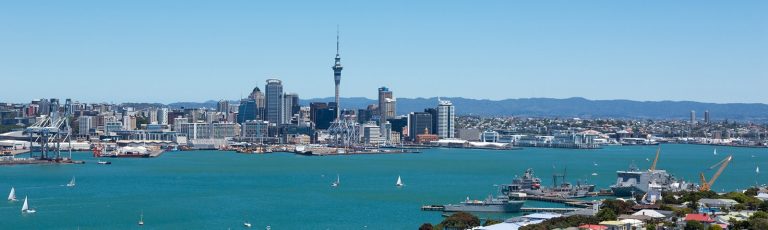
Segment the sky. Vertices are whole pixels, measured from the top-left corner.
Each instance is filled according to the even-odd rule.
[[[282,79],[285,92],[298,93],[301,98],[332,97],[334,92],[332,66],[336,50],[336,26],[340,26],[342,71],[341,96],[377,98],[377,87],[388,86],[399,97],[461,97],[478,99],[549,98],[627,99],[644,101],[681,100],[722,103],[740,102],[768,104],[768,12],[768,1],[253,1],[137,0],[129,1],[0,1],[0,102],[27,102],[36,98],[69,98],[84,102],[197,102],[245,97],[256,86],[263,88],[267,78]]]

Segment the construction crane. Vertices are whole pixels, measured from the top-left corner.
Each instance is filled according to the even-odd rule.
[[[703,172],[700,173],[701,186],[700,186],[699,190],[702,191],[710,191],[712,186],[732,159],[732,155],[726,158],[717,164],[716,164],[711,168],[717,167],[715,166],[720,165],[720,167],[718,170],[712,177],[709,181],[707,181]]]
[[[660,145],[657,150],[655,158],[649,170],[650,171],[655,171],[656,169],[656,165],[657,165],[660,153]]]

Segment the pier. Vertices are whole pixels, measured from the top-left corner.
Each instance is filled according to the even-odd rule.
[[[557,213],[566,213],[576,211],[582,209],[580,208],[550,208],[530,207],[522,207],[519,212],[524,213],[538,213],[542,212]],[[445,211],[445,207],[442,205],[425,205],[421,207],[422,212],[423,211]]]
[[[512,197],[518,200],[531,200],[547,202],[565,204],[566,206],[582,208],[586,208],[591,207],[592,203],[592,202],[574,199],[571,199],[556,197],[540,196],[530,195],[522,198]]]

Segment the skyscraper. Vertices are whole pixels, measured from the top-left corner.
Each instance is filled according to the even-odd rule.
[[[431,133],[433,132],[431,128],[433,119],[432,114],[425,112],[417,112],[409,114],[408,119],[408,134],[410,140],[415,141],[418,134],[424,134],[428,132]]]
[[[709,124],[710,122],[710,114],[708,110],[705,110],[704,115],[704,122],[705,124]]]
[[[380,119],[379,124],[382,125],[386,123],[386,120],[394,117],[396,112],[396,101],[393,95],[393,92],[388,89],[390,88],[384,87],[380,87],[378,90],[378,106]]]
[[[258,120],[257,115],[257,105],[255,100],[250,98],[246,98],[248,99],[242,99],[239,106],[238,110],[237,123],[243,123],[247,121],[249,121]]]
[[[229,108],[229,104],[227,100],[220,100],[217,105],[217,111],[220,112],[227,113]]]
[[[335,91],[335,105],[339,108],[340,108],[339,93],[340,88],[341,72],[343,68],[340,62],[339,45],[339,32],[337,27],[337,53],[335,59],[335,63],[333,67],[332,68],[334,73]],[[340,115],[341,109],[340,109],[336,109],[336,120],[340,119]]]
[[[248,98],[253,100],[255,103],[255,119],[253,120],[264,120],[265,118],[265,97],[264,95],[258,87],[254,87],[254,88],[248,97]]]
[[[693,125],[695,124],[696,120],[696,114],[694,110],[691,110],[690,113],[690,124]]]
[[[286,123],[291,123],[292,121],[293,116],[297,113],[299,108],[298,103],[298,94],[292,93],[287,93],[289,94],[284,94],[283,113],[284,119],[283,117],[283,122]]]
[[[284,111],[283,89],[282,82],[277,79],[268,79],[265,87],[266,95],[265,100],[266,104],[265,108],[266,112],[266,120],[274,124],[284,124],[284,119],[283,115]]]
[[[439,100],[438,98],[439,102],[437,110],[438,111],[437,122],[437,135],[441,138],[454,138],[455,116],[455,109],[451,102],[446,100]]]

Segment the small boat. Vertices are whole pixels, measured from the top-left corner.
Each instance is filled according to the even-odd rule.
[[[594,172],[590,175],[595,176],[599,175],[595,172]]]
[[[97,162],[98,164],[107,165],[112,163],[109,161],[99,161]]]
[[[716,157],[717,153],[717,149],[714,149],[713,155],[714,154]]]
[[[74,175],[70,182],[65,186],[69,187],[74,187],[76,186],[75,179],[75,178]]]
[[[245,221],[243,225],[245,226],[243,227],[250,228],[252,227],[252,224],[247,221]]]
[[[17,199],[15,193],[15,188],[12,187],[9,194],[8,199],[8,201],[17,201]]]
[[[26,196],[21,210],[21,212],[24,214],[29,214],[36,213],[36,210],[32,209],[29,208],[28,201],[27,197]]]
[[[139,220],[138,225],[142,226],[144,225],[143,216],[143,210],[140,215],[140,222]]]
[[[396,183],[396,187],[403,187],[404,185],[402,181],[400,176],[399,175]]]
[[[335,180],[331,185],[331,187],[338,187],[340,184],[339,175],[337,174],[336,182]]]

